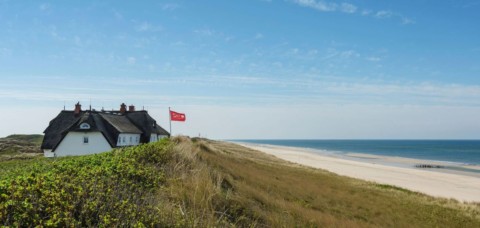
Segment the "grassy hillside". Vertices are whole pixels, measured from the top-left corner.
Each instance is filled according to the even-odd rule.
[[[299,226],[372,227],[480,227],[480,204],[462,204],[455,201],[438,199],[396,188],[338,176],[329,172],[307,168],[279,160],[272,157],[234,144],[200,139],[176,138],[157,143],[121,149],[97,155],[56,159],[37,158],[26,161],[11,161],[0,163],[5,168],[0,170],[0,225],[25,226],[30,223],[48,226],[110,226],[117,225],[128,226],[138,225],[154,226],[224,226],[285,227]]]
[[[43,139],[43,135],[11,135],[4,138],[0,138],[0,161],[15,159],[23,159],[30,158],[34,156],[40,155],[42,151],[41,152],[40,146]]]
[[[14,135],[10,135],[0,140],[13,140],[20,141],[33,144],[37,146],[40,146],[42,142],[43,138],[43,135],[37,134],[12,134]]]

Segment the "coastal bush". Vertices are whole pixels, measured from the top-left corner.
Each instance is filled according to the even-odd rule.
[[[141,224],[150,225],[158,224],[161,220],[156,210],[154,198],[156,190],[165,183],[164,167],[172,156],[172,145],[167,139],[158,143],[113,150],[105,153],[87,156],[61,158],[46,162],[35,162],[22,168],[16,167],[9,171],[0,174],[0,224],[16,226],[28,226],[34,224],[44,226],[86,226],[137,225]]]

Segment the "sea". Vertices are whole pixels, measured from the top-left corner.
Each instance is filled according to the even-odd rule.
[[[314,152],[336,154],[341,155],[351,153],[357,153],[377,155],[409,158],[434,161],[438,161],[450,163],[456,163],[466,165],[480,165],[480,140],[233,140],[231,141],[259,144],[263,144],[311,149]]]

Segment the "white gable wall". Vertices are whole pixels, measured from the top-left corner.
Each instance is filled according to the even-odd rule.
[[[150,141],[148,142],[155,142],[160,140],[160,139],[168,137],[168,135],[153,134],[153,132],[150,137]]]
[[[80,155],[84,155],[98,153],[108,151],[112,149],[112,148],[105,138],[101,132],[69,132],[64,138],[54,152],[56,157],[69,156]],[[84,137],[88,137],[88,143],[84,143]]]
[[[55,157],[55,154],[53,153],[51,149],[46,149],[42,150],[44,151],[44,156],[47,157]]]
[[[161,135],[159,133],[158,137],[158,140],[165,138],[168,138],[168,135]]]
[[[124,133],[120,133],[117,139],[117,146],[130,146],[139,145],[140,141],[140,134],[134,134]]]
[[[150,142],[154,142],[158,141],[158,137],[157,134],[151,134],[150,139],[149,143]]]

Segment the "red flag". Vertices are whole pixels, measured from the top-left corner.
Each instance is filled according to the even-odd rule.
[[[186,119],[186,117],[184,113],[180,113],[173,111],[170,110],[170,117],[171,121],[185,121]]]

